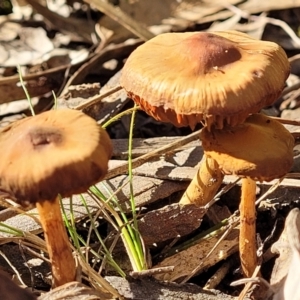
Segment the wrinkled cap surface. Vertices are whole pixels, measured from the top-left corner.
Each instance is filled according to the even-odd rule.
[[[226,124],[233,126],[244,121],[249,114],[258,112],[262,108],[271,104],[277,99],[283,88],[290,69],[287,57],[283,49],[276,43],[256,40],[243,33],[232,31],[210,33],[205,32],[167,33],[159,35],[140,46],[130,55],[124,66],[120,82],[130,97],[144,110],[158,120],[172,123],[176,126],[189,126],[193,129],[196,124],[202,121],[210,128],[213,123],[218,128],[222,128]]]
[[[261,114],[253,114],[247,118],[245,122],[232,128],[226,127],[222,130],[212,128],[211,133],[204,127],[200,135],[204,151],[206,155],[216,160],[220,168],[225,174],[236,175],[243,177],[250,177],[255,180],[260,181],[269,181],[283,176],[291,169],[293,162],[293,155],[294,139],[292,135],[281,123]]]
[[[101,180],[107,172],[109,159],[112,153],[112,145],[108,135],[94,120],[80,111],[70,110],[53,110],[20,120],[0,130],[0,190],[9,194],[15,201],[25,205],[39,201],[54,199],[59,193],[63,196],[71,196],[72,194],[84,192],[92,185]]]

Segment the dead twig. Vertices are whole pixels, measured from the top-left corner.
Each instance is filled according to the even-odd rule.
[[[232,218],[233,222],[232,221],[226,230],[215,245],[214,246],[207,254],[204,258],[203,261],[204,261],[216,250],[219,245],[227,236],[231,231],[231,230],[237,226],[239,222],[239,217],[238,219],[235,215],[235,219]],[[203,262],[202,262],[187,276],[180,282],[180,284],[184,284],[185,283],[194,276],[201,270]]]
[[[14,267],[14,265],[12,263],[2,251],[0,249],[0,254],[8,264],[13,270],[17,277],[20,283],[22,283],[22,285],[26,286],[22,279],[22,278],[16,267]]]
[[[85,102],[78,105],[74,107],[74,109],[81,110],[82,110],[90,106],[94,105],[99,102],[100,102],[105,98],[113,94],[122,89],[122,87],[121,86],[117,86],[109,90],[102,94],[98,95],[95,96],[91,98]]]
[[[279,117],[275,117],[271,116],[273,117],[269,117],[283,124],[291,125],[300,126],[300,121],[298,120],[294,120],[286,119]]]
[[[286,95],[295,90],[298,90],[300,87],[300,82],[298,82],[294,84],[285,88],[282,92],[281,97],[282,97]]]
[[[233,262],[232,258],[229,258],[228,260],[224,262],[220,268],[216,271],[212,277],[211,276],[203,288],[206,290],[215,289],[223,279],[226,275],[233,264]]]
[[[149,153],[143,155],[139,157],[132,160],[132,169],[136,168],[147,162],[153,158],[161,155],[165,155],[165,154],[174,150],[186,144],[195,140],[199,139],[200,130],[194,132],[189,135],[178,140],[174,142],[159,148]],[[121,165],[110,169],[104,179],[105,180],[112,178],[118,175],[125,174],[128,172],[128,163],[125,163]]]
[[[174,270],[174,266],[166,266],[168,267],[164,267],[154,268],[137,272],[134,271],[130,272],[130,275],[134,278],[136,279],[137,278],[149,277],[157,274],[168,273],[173,271]]]

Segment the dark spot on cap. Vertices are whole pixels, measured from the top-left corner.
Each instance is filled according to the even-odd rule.
[[[189,45],[189,54],[195,59],[200,60],[201,70],[204,70],[204,74],[210,72],[214,70],[218,70],[223,67],[237,61],[241,58],[241,54],[237,46],[231,41],[223,37],[216,35],[208,33],[198,33],[186,39],[184,42]]]
[[[63,137],[59,130],[51,128],[36,128],[30,132],[29,133],[30,139],[34,149],[40,149],[45,147],[50,144],[54,144],[57,145],[61,143],[63,139]]]

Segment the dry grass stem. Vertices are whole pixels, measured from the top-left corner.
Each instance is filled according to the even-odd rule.
[[[117,92],[123,88],[121,86],[117,86],[109,90],[102,94],[98,95],[95,96],[85,102],[78,105],[74,107],[74,109],[79,110],[80,110],[84,109],[101,101],[105,98]]]
[[[43,255],[37,252],[32,249],[32,244],[27,243],[22,241],[20,244],[20,245],[24,251],[28,253],[34,257],[38,258],[44,261],[50,265],[50,260]],[[39,252],[43,251],[40,249],[39,249]],[[46,248],[46,245],[45,246]]]
[[[14,266],[4,253],[0,250],[0,254],[8,264],[13,270],[17,277],[20,283],[22,283],[22,285],[26,286],[22,279],[22,278],[16,267],[14,267]]]
[[[32,218],[36,223],[40,224],[40,222],[38,218],[31,213],[26,212],[26,208],[24,208],[19,205],[14,205],[10,203],[7,199],[0,199],[0,201],[1,205],[6,207],[8,208],[1,211],[0,212],[0,222],[2,222],[16,215],[21,214],[27,215],[27,216]],[[32,208],[28,208],[29,211]]]
[[[260,265],[257,265],[251,277],[245,280],[247,281],[244,282],[247,282],[244,288],[240,294],[238,300],[242,300],[246,299],[246,295],[250,289],[253,284],[257,282],[256,278],[257,279],[258,278],[257,276],[259,275],[261,267]]]
[[[82,270],[88,277],[90,282],[96,289],[102,291],[100,292],[106,293],[108,292],[115,297],[118,298],[122,299],[121,295],[100,275],[85,261],[84,261],[82,257],[79,256],[78,259],[79,263],[82,268]]]
[[[211,249],[203,260],[204,261],[216,250],[218,246],[226,237],[231,231],[231,230],[237,226],[239,222],[239,218],[238,218],[234,215],[232,216],[236,217],[233,219],[232,217],[232,222],[231,222],[226,230],[212,249]],[[180,284],[184,284],[185,283],[198,273],[201,269],[202,267],[202,263],[192,271],[189,276],[186,276],[180,283]]]

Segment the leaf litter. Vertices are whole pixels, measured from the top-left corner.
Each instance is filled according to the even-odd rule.
[[[56,95],[58,106],[83,110],[102,124],[132,105],[125,92],[119,88],[118,80],[124,60],[141,43],[160,33],[172,31],[182,31],[230,29],[246,32],[255,38],[276,41],[287,51],[291,65],[291,74],[282,95],[273,106],[263,110],[269,115],[292,120],[297,123],[285,125],[299,141],[299,94],[300,78],[298,25],[300,1],[286,1],[282,2],[249,0],[244,2],[235,0],[226,2],[217,0],[204,2],[194,1],[119,1],[118,6],[105,1],[49,1],[48,6],[36,0],[20,1],[13,2],[13,13],[0,17],[0,94],[0,127],[30,114],[17,72],[17,65],[21,66],[23,78],[37,113],[52,107],[54,102],[53,91]],[[229,287],[231,282],[242,277],[236,270],[240,266],[237,260],[238,232],[236,216],[239,200],[239,184],[217,198],[218,202],[205,210],[192,207],[183,214],[176,203],[194,175],[203,152],[201,144],[189,130],[176,128],[156,121],[142,113],[138,113],[135,128],[133,172],[135,198],[138,208],[141,234],[145,236],[145,245],[148,249],[151,263],[163,273],[153,275],[159,282],[147,278],[138,286],[133,279],[125,280],[103,272],[111,286],[110,291],[98,288],[104,284],[97,280],[101,277],[80,261],[92,290],[78,283],[42,294],[39,299],[110,299],[119,297],[127,299],[146,299],[151,291],[152,299],[233,299],[241,292],[239,299],[247,299],[249,292],[257,299],[265,299],[275,294],[274,299],[300,299],[291,279],[297,271],[299,246],[297,219],[298,212],[290,208],[299,206],[299,143],[295,147],[295,162],[291,172],[279,184],[275,182],[258,184],[257,194],[264,198],[257,206],[258,235],[264,239],[275,229],[271,238],[265,244],[263,256],[267,256],[268,248],[280,254],[274,265],[275,253],[259,265],[257,271],[270,283],[257,293],[248,282],[245,289]],[[127,164],[129,117],[124,116],[107,129],[114,141],[115,150],[110,170],[105,181],[110,193],[115,193],[125,211],[129,212],[128,199],[130,195],[127,178]],[[0,213],[0,217],[7,225],[24,230],[24,234],[16,238],[16,233],[1,236],[1,247],[19,244],[19,251],[39,245],[33,238],[34,234],[41,233],[41,226],[30,217],[36,213],[30,210],[21,214],[19,208],[11,208],[11,204],[6,204]],[[75,219],[79,227],[86,223],[86,212],[77,196],[74,195]],[[18,273],[18,266],[24,263],[24,259],[10,258],[14,269],[0,259],[1,266],[10,273]],[[211,290],[207,291],[202,289],[207,281],[216,277],[221,276]],[[86,195],[92,213],[96,214],[99,209],[97,203]],[[40,291],[32,278],[24,283]],[[226,176],[224,186],[235,181],[234,177]],[[174,266],[174,271],[165,273],[164,266]],[[285,257],[293,257],[294,265],[287,263]],[[68,210],[69,199],[64,199],[64,206]],[[124,249],[118,245],[121,255],[124,260]],[[278,242],[283,226],[286,219],[286,226]],[[186,280],[197,285],[183,284]],[[252,286],[257,283],[253,277]],[[170,140],[164,136],[175,137]],[[197,217],[190,219],[191,214]]]

